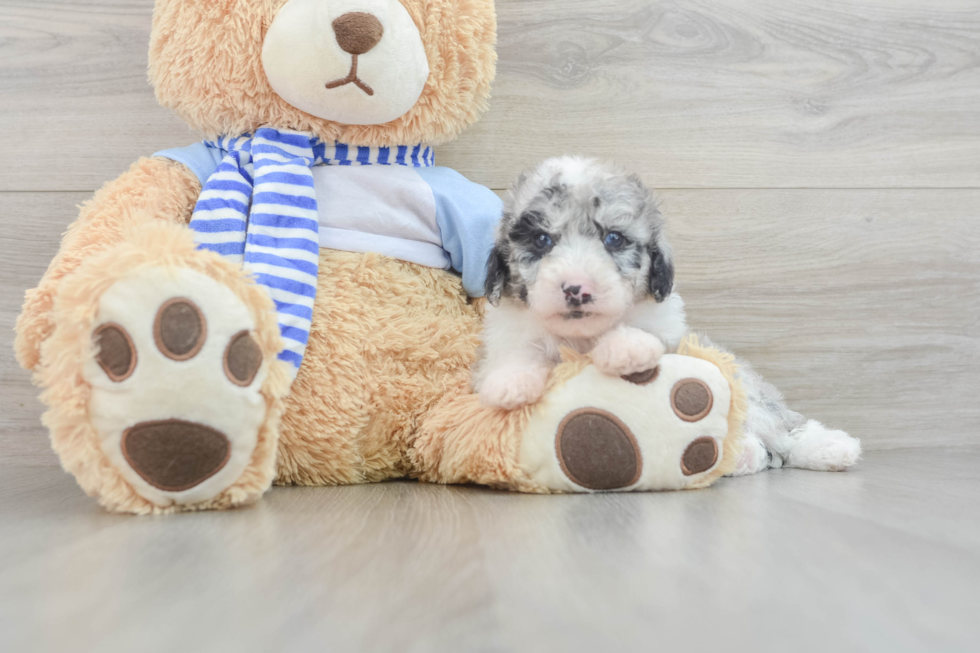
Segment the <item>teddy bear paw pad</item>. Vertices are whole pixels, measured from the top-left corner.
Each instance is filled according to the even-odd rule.
[[[228,438],[221,432],[206,426],[181,420],[161,420],[137,424],[124,432],[121,444],[124,456],[131,467],[145,480],[158,489],[173,492],[188,490],[214,475],[227,463],[231,448]]]
[[[551,490],[571,492],[614,490],[668,490],[704,485],[707,476],[720,465],[729,428],[728,417],[732,391],[720,370],[710,362],[688,356],[664,355],[655,369],[620,377],[606,376],[590,365],[578,375],[548,393],[533,409],[522,440],[519,462],[524,472],[536,483]]]
[[[100,299],[93,335],[95,355],[85,368],[85,376],[92,389],[88,413],[106,455],[139,494],[159,506],[200,502],[214,497],[235,482],[249,465],[266,413],[266,403],[261,391],[269,367],[253,334],[257,324],[248,307],[228,288],[204,274],[189,270],[150,268],[138,272],[110,287]]]
[[[612,414],[596,409],[585,408],[573,411],[559,425],[556,440],[557,455],[563,471],[574,482],[584,487],[595,490],[611,490],[633,485],[640,477],[642,466],[639,449],[635,438],[628,428]]]

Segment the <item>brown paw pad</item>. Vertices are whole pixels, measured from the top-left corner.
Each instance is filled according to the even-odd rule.
[[[715,465],[718,457],[718,448],[717,443],[714,438],[708,437],[700,437],[689,444],[684,453],[681,460],[681,468],[684,475],[689,476],[709,470]]]
[[[231,448],[228,438],[218,431],[204,425],[173,419],[140,423],[126,430],[122,439],[122,451],[129,465],[149,484],[161,490],[172,492],[179,492],[195,487],[221,470],[229,460]]]
[[[159,350],[167,357],[176,361],[186,361],[196,356],[204,345],[207,335],[207,323],[200,309],[190,300],[183,298],[173,298],[164,303],[158,311],[154,323],[154,339]]]
[[[711,391],[705,382],[698,379],[688,378],[677,382],[671,392],[671,405],[676,415],[681,419],[688,422],[696,422],[706,417],[711,410],[713,403],[713,397]]]
[[[608,490],[626,487],[634,484],[639,480],[642,469],[642,459],[636,439],[628,427],[612,414],[594,407],[575,411],[566,416],[559,426],[556,441],[556,449],[561,467],[567,477],[580,486],[596,490]]]
[[[120,325],[113,323],[106,323],[97,328],[92,336],[99,350],[96,359],[101,368],[113,382],[120,382],[128,378],[135,371],[137,360],[136,349],[128,332]]]
[[[622,376],[623,379],[633,384],[640,385],[648,385],[654,381],[655,381],[659,374],[659,366],[644,371]]]
[[[248,331],[243,331],[233,336],[224,354],[224,368],[226,376],[235,384],[244,387],[249,386],[255,378],[262,364],[263,356],[259,347]]]

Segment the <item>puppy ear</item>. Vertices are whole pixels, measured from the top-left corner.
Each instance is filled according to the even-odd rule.
[[[658,304],[662,302],[672,293],[674,282],[674,268],[671,249],[664,243],[655,243],[650,248],[651,259],[648,283],[648,290]]]
[[[662,232],[663,220],[654,197],[638,175],[626,173],[626,178],[631,185],[637,196],[636,201],[638,205],[638,219],[652,226],[654,237],[647,243],[647,248],[650,258],[650,264],[647,283],[647,291],[659,303],[664,301],[673,291],[674,279],[674,268],[672,251]]]
[[[495,246],[491,252],[487,264],[487,274],[485,284],[485,295],[491,305],[498,306],[501,298],[510,280],[510,270],[505,255],[499,246]]]

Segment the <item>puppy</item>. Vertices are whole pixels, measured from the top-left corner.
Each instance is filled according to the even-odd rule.
[[[652,194],[637,177],[613,165],[573,156],[549,159],[520,176],[505,199],[504,213],[489,260],[486,284],[487,307],[481,356],[473,375],[473,385],[483,405],[511,409],[537,400],[543,394],[550,370],[560,362],[560,348],[569,347],[587,355],[602,373],[624,377],[653,369],[665,351],[673,351],[688,332],[683,300],[674,290],[674,259],[663,232],[663,220]],[[745,427],[745,450],[736,473],[752,473],[770,466],[790,465],[815,469],[842,469],[856,462],[860,452],[859,442],[842,431],[833,431],[788,409],[778,391],[742,362],[742,379],[751,402]]]
[[[505,210],[488,264],[486,294],[489,301],[485,324],[482,361],[474,376],[474,387],[485,405],[510,409],[539,399],[550,371],[560,360],[560,347],[569,347],[591,356],[593,363],[605,374],[620,376],[651,370],[668,347],[675,347],[687,330],[681,296],[672,293],[674,271],[671,252],[661,231],[663,222],[652,195],[636,176],[588,159],[569,157],[548,160],[519,178],[505,200]]]

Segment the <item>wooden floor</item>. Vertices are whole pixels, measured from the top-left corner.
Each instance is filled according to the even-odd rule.
[[[489,114],[456,142],[437,150],[438,161],[500,192],[523,166],[554,154],[579,153],[619,159],[658,189],[678,263],[678,285],[688,302],[691,323],[750,359],[803,413],[860,436],[869,455],[847,475],[784,471],[724,482],[705,492],[673,495],[538,498],[408,484],[320,490],[278,489],[252,511],[143,520],[104,515],[55,465],[30,379],[14,362],[9,337],[25,289],[38,282],[79,202],[142,156],[199,139],[157,104],[144,79],[152,0],[0,0],[0,106],[5,154],[0,183],[0,439],[0,650],[210,650],[232,643],[238,650],[323,649],[325,642],[368,650],[561,650],[625,648],[835,650],[964,650],[975,641],[980,581],[980,178],[980,3],[967,0],[498,0],[500,67]]]
[[[680,493],[548,497],[507,494],[469,487],[439,487],[402,483],[340,488],[276,488],[256,507],[243,511],[138,519],[103,514],[59,469],[6,469],[0,479],[0,650],[6,651],[370,651],[853,651],[975,651],[980,631],[980,508],[980,449],[875,451],[859,468],[841,475],[785,469],[721,482],[709,490]]]

